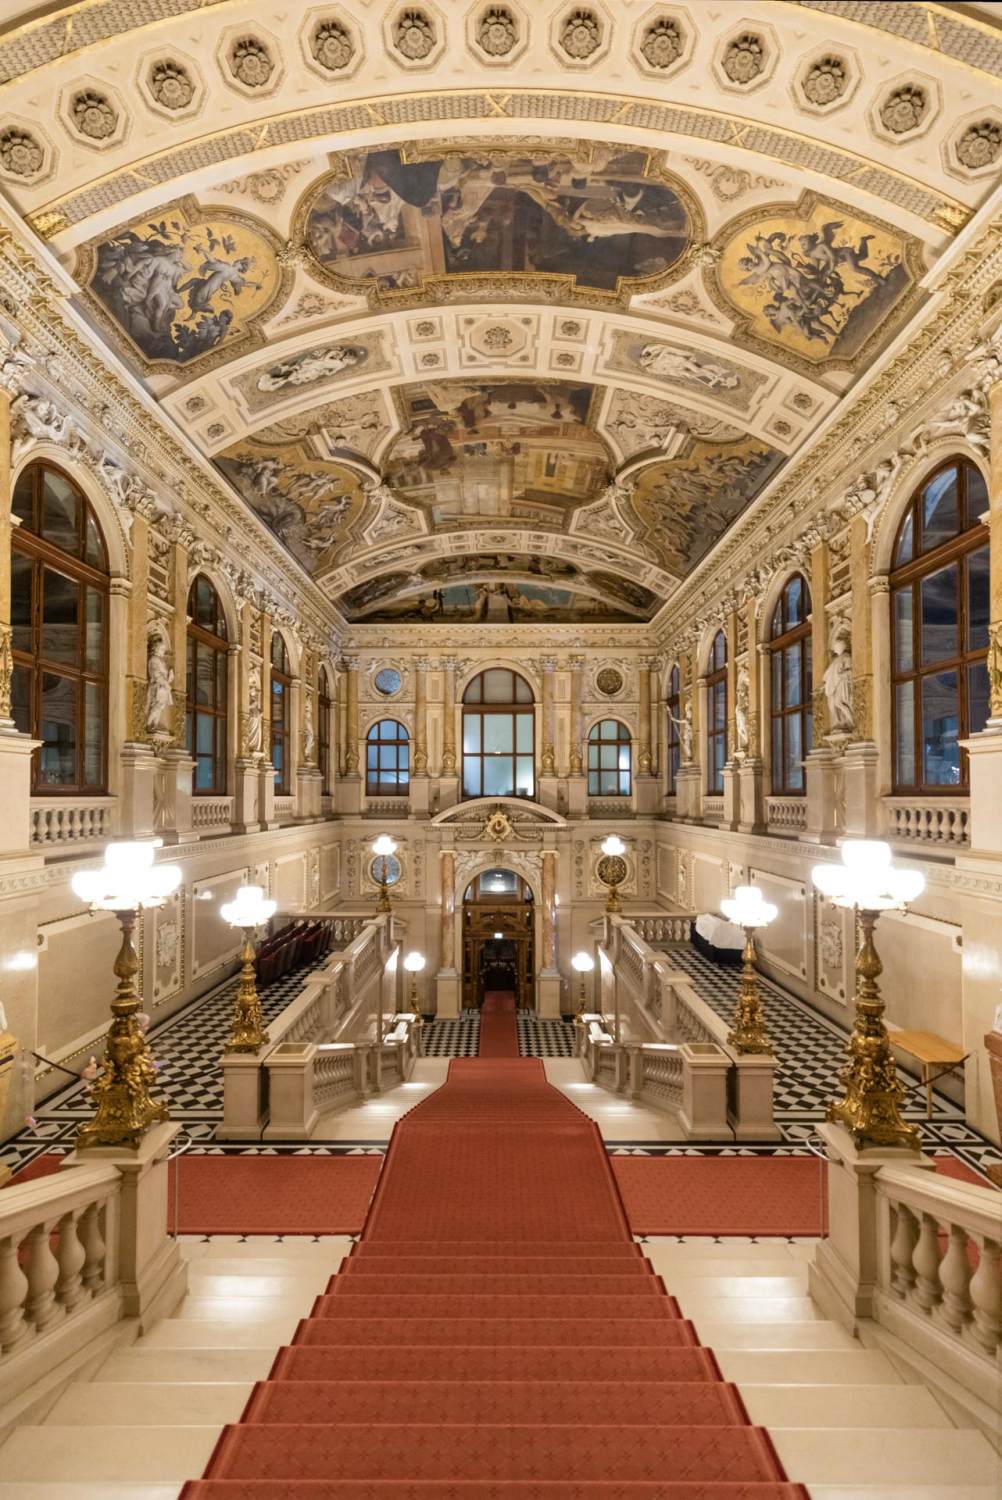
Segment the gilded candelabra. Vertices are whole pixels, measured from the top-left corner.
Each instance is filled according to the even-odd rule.
[[[883,969],[872,938],[880,911],[903,909],[925,887],[922,873],[892,868],[890,846],[876,841],[846,841],[842,848],[843,864],[818,866],[812,874],[817,888],[837,906],[857,911],[862,938],[856,957],[855,1021],[846,1047],[848,1061],[838,1077],[845,1090],[844,1098],[829,1103],[826,1118],[847,1128],[859,1146],[921,1148],[918,1129],[905,1121],[900,1110],[906,1093],[900,1082],[883,1017],[885,1007],[876,982]]]
[[[617,835],[611,834],[601,844],[602,858],[598,861],[596,872],[600,881],[606,886],[608,893],[605,910],[610,913],[617,913],[622,909],[617,890],[627,880],[628,868],[624,857],[625,845]]]
[[[225,1053],[256,1053],[269,1039],[264,1026],[255,973],[256,952],[254,940],[255,931],[274,915],[278,903],[264,897],[263,888],[256,886],[240,886],[232,902],[222,905],[220,911],[223,920],[244,933],[240,957],[242,966],[236,995],[230,1036],[224,1049]]]
[[[379,891],[376,908],[377,913],[389,913],[393,910],[389,894],[388,865],[389,860],[396,852],[397,844],[391,836],[384,834],[377,837],[372,844],[372,852],[380,860]]]
[[[738,886],[733,896],[722,901],[721,908],[728,920],[743,929],[745,939],[742,955],[742,974],[733,1027],[726,1039],[741,1054],[771,1054],[772,1047],[767,1034],[757,975],[754,935],[758,928],[768,925],[777,916],[777,907],[765,901],[761,891],[755,886]]]
[[[112,1146],[136,1148],[149,1128],[168,1119],[166,1104],[152,1095],[157,1068],[139,1019],[141,1000],[136,984],[139,964],[133,940],[137,916],[143,909],[159,907],[180,882],[180,868],[172,865],[154,866],[155,841],[111,844],[106,851],[103,868],[78,872],[72,879],[72,890],[95,910],[114,911],[122,930],[122,943],[112,969],[118,981],[101,1070],[91,1090],[96,1113],[78,1128],[77,1147]]]
[[[409,997],[411,1013],[415,1024],[420,1024],[423,1020],[417,985],[417,975],[424,969],[426,961],[422,953],[412,951],[407,954],[404,960],[404,967],[411,976],[411,988]]]
[[[573,955],[571,962],[580,979],[578,1006],[575,1018],[576,1024],[583,1024],[583,1019],[587,1009],[586,984],[585,976],[594,969],[594,961],[589,953],[582,950]]]

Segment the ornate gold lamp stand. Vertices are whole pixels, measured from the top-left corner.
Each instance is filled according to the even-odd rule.
[[[745,937],[741,983],[733,1027],[726,1040],[741,1054],[770,1054],[772,1049],[766,1030],[757,977],[754,935],[756,930],[771,923],[777,915],[777,907],[765,901],[761,890],[753,886],[740,886],[735,888],[733,896],[721,902],[721,909],[728,920],[743,929]]]
[[[254,933],[274,915],[277,905],[275,901],[264,897],[263,889],[258,886],[240,886],[233,901],[220,906],[220,915],[227,924],[243,931],[243,944],[240,955],[242,967],[235,1002],[231,1033],[224,1049],[225,1053],[255,1053],[268,1041],[256,985],[255,966],[256,951]]]
[[[159,907],[180,883],[181,871],[177,865],[154,866],[155,849],[160,841],[109,844],[102,869],[77,872],[71,883],[74,893],[95,910],[114,911],[122,930],[122,944],[112,969],[119,983],[111,1005],[112,1021],[107,1035],[102,1068],[92,1088],[96,1114],[78,1128],[77,1148],[100,1146],[137,1147],[150,1126],[168,1120],[167,1105],[150,1094],[156,1078],[156,1066],[139,1018],[141,999],[136,986],[139,964],[133,941],[136,919],[141,910]]]
[[[618,835],[611,834],[601,844],[602,857],[599,861],[596,870],[599,880],[607,887],[608,893],[605,910],[610,913],[617,913],[622,909],[618,896],[618,889],[626,880],[628,873],[628,867],[624,858],[626,846]]]
[[[583,1024],[583,1018],[587,1009],[586,986],[586,975],[592,972],[594,968],[594,961],[590,954],[583,950],[574,954],[571,961],[573,967],[580,977],[578,1006],[575,1018],[576,1023]]]
[[[425,956],[421,952],[413,951],[405,955],[404,964],[405,970],[411,974],[411,987],[409,999],[411,1012],[415,1023],[420,1024],[423,1020],[420,1004],[417,985],[417,975],[424,969],[426,962]]]
[[[862,937],[856,960],[855,1019],[847,1046],[848,1063],[838,1076],[846,1091],[842,1100],[829,1102],[826,1118],[847,1128],[859,1146],[920,1148],[920,1131],[903,1119],[899,1110],[906,1094],[897,1077],[897,1070],[883,1018],[885,1008],[876,982],[883,969],[872,938],[880,911],[901,910],[918,896],[925,885],[922,873],[893,868],[890,847],[879,841],[847,840],[842,847],[843,864],[814,867],[813,877],[816,887],[836,906],[857,910]]]
[[[392,909],[389,893],[388,868],[388,861],[396,853],[397,845],[395,840],[390,835],[384,834],[377,837],[371,846],[373,854],[380,860],[379,893],[376,909],[378,913],[390,913]]]

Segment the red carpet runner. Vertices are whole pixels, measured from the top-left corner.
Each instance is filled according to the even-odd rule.
[[[787,1483],[766,1432],[751,1425],[737,1395],[632,1241],[598,1129],[546,1081],[541,1061],[518,1058],[513,1009],[498,1001],[485,1008],[487,1057],[451,1061],[447,1084],[397,1124],[361,1239],[248,1403],[240,1423],[225,1427],[202,1480],[186,1485],[181,1500],[567,1500],[807,1500],[805,1488]]]

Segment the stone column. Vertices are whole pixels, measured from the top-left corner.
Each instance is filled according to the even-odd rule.
[[[732,611],[725,618],[724,628],[727,642],[727,700],[726,757],[722,775],[723,787],[723,811],[722,826],[737,830],[740,819],[740,797],[738,765],[735,761],[736,737],[735,712],[738,668],[737,657],[737,623],[736,612]]]
[[[540,658],[539,664],[542,686],[542,697],[540,711],[540,747],[537,798],[543,804],[555,810],[557,805],[557,785],[554,734],[554,679],[556,660],[552,655]]]
[[[805,758],[806,838],[814,842],[833,842],[836,830],[836,756],[826,739],[829,728],[827,706],[823,680],[828,663],[828,605],[830,594],[830,561],[827,541],[821,540],[810,553],[811,622],[812,704],[812,749]]]
[[[189,754],[186,741],[187,613],[188,583],[188,548],[195,537],[184,526],[173,529],[168,561],[169,589],[173,612],[170,628],[172,661],[174,673],[173,698],[173,742],[160,753],[157,769],[159,816],[157,831],[167,845],[191,841],[195,836],[192,830],[192,802],[195,762]]]
[[[541,852],[542,869],[541,950],[542,961],[537,982],[537,1002],[538,1012],[541,1017],[557,1017],[560,1013],[560,999],[561,983],[557,960],[556,937],[556,882],[558,852],[556,848],[543,848]]]
[[[441,663],[444,674],[444,692],[442,738],[442,758],[440,782],[440,810],[455,804],[458,799],[459,789],[456,743],[456,674],[457,662],[454,657],[445,657]]]
[[[688,649],[679,654],[679,713],[683,726],[687,721],[687,712],[690,717],[691,729],[689,752],[687,756],[684,732],[680,732],[680,760],[676,783],[676,813],[679,818],[698,819],[701,815],[703,793],[699,755],[701,724],[699,709],[699,694],[696,687],[694,654]]]
[[[638,814],[649,815],[656,811],[657,784],[653,771],[653,762],[651,748],[651,680],[652,658],[642,655],[638,660],[638,732],[634,773],[635,805]]]
[[[410,793],[410,811],[415,817],[426,818],[430,815],[430,787],[428,768],[427,679],[429,663],[427,657],[418,657],[413,660],[415,689],[414,706],[414,731],[411,762]]]
[[[461,978],[456,965],[456,954],[455,851],[451,847],[440,850],[440,938],[439,969],[437,977],[437,1013],[440,1018],[458,1016]]]
[[[345,773],[337,789],[337,809],[344,814],[359,813],[361,809],[362,781],[359,766],[359,738],[358,655],[348,654],[341,659],[345,675],[345,748],[344,755]]]
[[[271,721],[271,642],[273,631],[270,619],[262,613],[260,617],[261,664],[261,683],[263,718],[262,735],[262,755],[258,762],[258,809],[259,825],[262,830],[269,830],[278,826],[274,811],[275,795],[275,782],[272,756]]]
[[[246,601],[240,606],[239,623],[239,641],[232,651],[229,664],[236,677],[237,735],[237,751],[234,763],[233,782],[232,826],[234,832],[251,832],[259,827],[258,802],[260,749],[257,753],[251,749],[249,708],[251,675],[256,674],[262,717],[264,713],[263,687],[261,667],[252,653],[253,625],[253,606]],[[262,746],[264,731],[262,718]]]
[[[296,737],[299,754],[295,782],[297,819],[312,820],[320,817],[322,798],[322,776],[317,759],[317,743],[319,731],[319,711],[316,657],[312,648],[304,645],[299,686],[299,712],[294,721],[299,727]],[[307,729],[308,715],[312,724],[313,745],[307,746]]]
[[[757,600],[753,597],[747,603],[747,657],[748,691],[747,725],[748,739],[747,752],[739,767],[740,831],[760,834],[766,827],[766,793],[765,762],[763,756],[763,673],[769,671],[769,654],[764,644],[758,641]]]
[[[851,615],[854,736],[841,758],[845,809],[844,835],[851,838],[875,838],[881,836],[882,808],[879,797],[878,750],[873,737],[873,665],[870,598],[868,583],[869,547],[866,518],[858,516],[853,519],[850,529],[851,589]]]
[[[569,659],[570,675],[569,739],[568,764],[568,815],[573,818],[580,818],[585,814],[587,799],[587,779],[585,773],[582,746],[582,728],[581,717],[583,656],[573,654]]]

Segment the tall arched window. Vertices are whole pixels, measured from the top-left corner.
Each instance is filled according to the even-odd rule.
[[[331,773],[331,730],[332,700],[330,690],[330,681],[325,667],[320,666],[318,680],[318,708],[317,743],[318,763],[322,778],[321,788],[323,795],[330,795],[332,790]]]
[[[227,751],[228,642],[225,618],[217,592],[209,580],[200,574],[191,585],[187,605],[189,620],[187,636],[186,719],[188,753],[194,760],[193,792],[197,795],[223,795],[226,791]]]
[[[290,702],[291,682],[290,667],[286,645],[280,632],[274,631],[271,641],[271,747],[272,762],[275,772],[275,791],[277,795],[288,795],[290,791],[289,749],[290,741]]]
[[[408,794],[410,765],[409,756],[409,735],[405,725],[393,719],[383,719],[372,725],[367,734],[366,791],[367,796],[404,796]]]
[[[958,790],[968,785],[968,766],[958,742],[983,728],[988,714],[989,542],[979,516],[988,509],[987,488],[979,468],[963,458],[941,465],[926,481],[907,507],[897,534],[891,574],[894,789],[933,793]]]
[[[809,588],[803,577],[798,573],[788,580],[773,612],[770,631],[771,671],[771,786],[774,794],[802,794],[806,785],[802,760],[812,746],[812,688],[811,629],[808,619],[811,608]]]
[[[727,758],[727,646],[724,631],[719,629],[711,647],[706,678],[707,738],[707,789],[710,794],[723,793],[722,771]]]
[[[588,796],[618,796],[627,797],[631,795],[631,738],[628,728],[619,721],[608,719],[596,723],[590,730],[588,740]]]
[[[677,777],[680,766],[681,748],[679,725],[681,714],[680,670],[676,664],[669,675],[667,693],[666,753],[667,771],[667,795],[675,795],[677,787]]]
[[[517,796],[530,798],[534,797],[534,729],[533,694],[528,684],[521,676],[507,669],[494,668],[481,673],[470,681],[463,695],[463,793],[465,797],[494,796]]]
[[[12,716],[18,730],[42,742],[32,760],[32,790],[39,793],[102,792],[106,785],[107,737],[108,564],[105,543],[90,505],[76,484],[55,466],[40,462],[28,466],[20,475],[13,492],[12,511],[21,524],[13,531],[11,568],[12,676]]]

